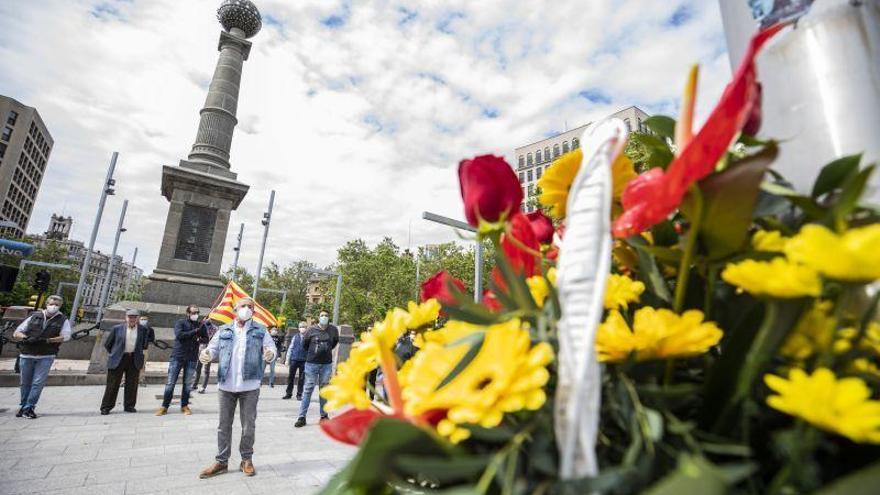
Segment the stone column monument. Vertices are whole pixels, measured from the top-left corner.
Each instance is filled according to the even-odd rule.
[[[133,308],[148,313],[157,338],[170,344],[173,340],[173,324],[183,315],[186,304],[197,304],[205,312],[211,308],[223,288],[220,276],[230,212],[238,207],[250,187],[236,180],[238,175],[231,171],[229,160],[233,134],[237,121],[236,117],[243,64],[248,58],[252,42],[246,41],[258,33],[262,25],[260,13],[251,0],[224,0],[216,13],[222,28],[218,49],[220,53],[205,103],[200,113],[200,123],[190,155],[176,166],[165,165],[162,170],[161,193],[170,203],[156,269],[148,278],[141,301],[121,301],[107,308],[100,328],[105,331],[124,320],[124,310]],[[106,368],[106,353],[98,335],[92,352],[89,373],[103,373]],[[167,360],[168,352],[150,348],[150,360]]]
[[[250,0],[225,0],[218,9],[217,17],[223,27],[219,41],[219,57],[201,116],[195,142],[187,159],[174,166],[163,166],[161,192],[170,202],[157,268],[149,277],[143,297],[145,301],[168,304],[181,304],[188,302],[210,307],[222,288],[219,276],[231,210],[236,210],[250,187],[237,181],[229,162],[233,132],[237,122],[236,116],[243,63],[248,57],[252,43],[246,41],[261,29],[261,16]]]

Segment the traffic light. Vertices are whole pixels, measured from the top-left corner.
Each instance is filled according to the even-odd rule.
[[[41,270],[35,274],[35,278],[32,287],[36,290],[40,292],[46,292],[49,288],[51,277],[50,273],[46,270]]]
[[[38,299],[39,301],[39,295],[34,295],[30,296],[28,303],[28,306],[32,307],[37,310]]]

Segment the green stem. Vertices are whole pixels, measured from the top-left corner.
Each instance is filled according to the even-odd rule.
[[[477,493],[484,494],[489,490],[491,483],[497,472],[504,462],[507,456],[518,450],[521,444],[527,440],[536,426],[534,421],[519,432],[500,450],[494,455],[481,476],[475,488]]]
[[[703,199],[702,194],[698,186],[695,184],[691,186],[689,191],[694,203],[693,212],[693,216],[687,238],[684,253],[680,263],[674,299],[674,304],[673,308],[676,313],[680,314],[683,310],[684,302],[690,270],[690,266],[693,259],[697,239],[702,221],[703,209]]]

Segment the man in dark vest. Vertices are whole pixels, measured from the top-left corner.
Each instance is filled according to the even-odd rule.
[[[16,340],[22,340],[20,358],[20,408],[15,416],[36,419],[35,408],[48,377],[49,372],[62,342],[69,341],[71,334],[71,326],[69,321],[60,311],[63,300],[60,296],[52,295],[47,298],[45,309],[33,313],[17,327],[13,335]]]
[[[137,413],[135,407],[137,398],[139,373],[144,364],[144,350],[147,346],[148,340],[148,329],[139,324],[139,310],[129,309],[126,313],[126,322],[115,326],[109,331],[105,333],[103,344],[108,353],[106,386],[100,409],[101,415],[107,415],[115,407],[118,394],[123,375],[125,376],[124,412]]]

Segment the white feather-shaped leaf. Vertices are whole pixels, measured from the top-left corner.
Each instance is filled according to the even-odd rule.
[[[562,315],[559,325],[558,381],[555,406],[555,428],[560,454],[560,478],[567,479],[596,475],[598,468],[595,451],[601,393],[601,376],[595,350],[595,335],[602,316],[605,287],[610,269],[612,240],[611,236],[612,164],[625,145],[627,133],[620,119],[610,119],[588,128],[582,137],[583,160],[568,195],[566,224],[558,264],[558,286]]]

